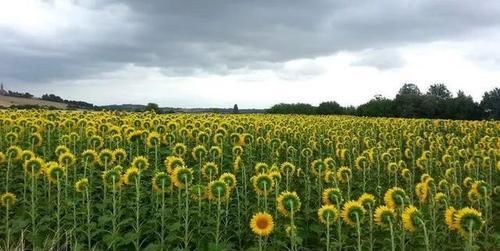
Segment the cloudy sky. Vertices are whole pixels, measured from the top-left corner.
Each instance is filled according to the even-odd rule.
[[[452,92],[463,90],[479,102],[484,91],[500,86],[500,0],[369,0],[365,1],[355,0],[176,0],[52,0],[0,0],[0,79],[8,88],[35,94],[54,93],[68,99],[83,100],[98,104],[155,102],[163,106],[186,107],[229,107],[236,103],[242,108],[265,108],[280,102],[305,102],[317,105],[320,101],[335,100],[343,105],[358,105],[367,101],[377,94],[392,98],[404,82],[416,83],[424,92],[431,83],[445,83]]]

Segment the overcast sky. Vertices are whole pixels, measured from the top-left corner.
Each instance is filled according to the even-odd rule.
[[[403,82],[416,83],[424,92],[431,83],[445,83],[452,92],[464,91],[479,102],[484,92],[500,86],[500,0],[367,0],[310,1],[300,0],[127,0],[68,0],[64,1],[0,0],[0,79],[7,88],[35,94],[54,93],[67,99],[84,100],[98,105],[109,104],[156,102],[162,106],[187,107],[230,107],[237,102],[240,108],[265,108],[280,102],[306,102],[316,105],[322,101],[334,100],[343,105],[360,105],[379,93],[392,99]]]

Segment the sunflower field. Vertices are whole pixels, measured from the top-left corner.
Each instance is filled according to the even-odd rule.
[[[177,114],[161,115],[150,113],[2,110],[0,116],[0,244],[2,250],[462,250],[500,250],[499,218],[500,121],[460,121],[332,116]]]

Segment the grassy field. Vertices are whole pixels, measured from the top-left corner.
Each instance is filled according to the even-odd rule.
[[[55,102],[49,101],[33,98],[32,99],[26,98],[15,97],[5,96],[0,95],[0,107],[22,106],[23,105],[32,105],[50,107],[54,107],[60,109],[64,109],[68,106],[66,104],[62,103]]]
[[[333,116],[240,115],[186,114],[157,115],[152,113],[37,111],[0,111],[0,155],[1,223],[0,234],[2,248],[8,250],[23,247],[30,250],[68,249],[73,250],[461,250],[494,250],[499,247],[499,221],[500,121],[456,121],[413,119],[368,118]]]

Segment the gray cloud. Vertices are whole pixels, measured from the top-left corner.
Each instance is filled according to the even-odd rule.
[[[142,66],[158,67],[168,75],[191,75],[200,70],[224,75],[234,69],[267,67],[271,64],[278,64],[289,60],[329,55],[341,51],[380,50],[384,53],[372,53],[354,64],[371,65],[381,68],[398,67],[397,55],[388,53],[384,49],[393,46],[440,40],[452,40],[478,30],[500,26],[500,2],[495,0],[475,1],[471,0],[457,1],[448,0],[440,1],[429,0],[419,1],[393,0],[375,1],[334,1],[268,0],[240,1],[230,0],[198,1],[194,0],[172,1],[159,0],[137,1],[106,0],[90,2],[74,2],[89,18],[83,28],[80,22],[70,22],[62,28],[54,28],[56,33],[41,37],[25,35],[14,29],[0,26],[0,37],[9,38],[0,42],[0,77],[19,82],[41,82],[85,78],[118,69],[130,63]]]

